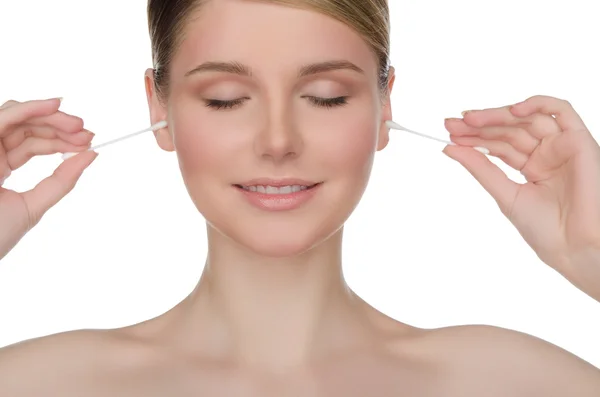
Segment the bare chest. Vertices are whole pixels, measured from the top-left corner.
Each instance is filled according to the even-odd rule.
[[[474,383],[471,389],[468,384],[461,385],[459,390],[445,381],[443,375],[429,369],[409,368],[400,368],[396,365],[364,365],[353,368],[338,367],[296,376],[267,377],[263,376],[254,376],[220,368],[206,369],[202,371],[180,368],[165,368],[125,373],[102,379],[88,385],[82,385],[76,390],[70,391],[69,396],[110,397],[201,397],[205,396],[216,397],[378,397],[458,397],[481,396],[481,391]]]

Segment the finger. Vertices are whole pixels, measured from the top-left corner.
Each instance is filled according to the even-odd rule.
[[[58,110],[54,113],[49,115],[33,117],[26,122],[29,124],[41,126],[52,126],[60,130],[71,133],[75,133],[81,131],[83,128],[84,123],[81,118]],[[7,108],[22,103],[14,100],[8,100],[0,109]]]
[[[561,128],[553,117],[544,114],[536,113],[529,114],[522,117],[515,116],[511,111],[509,106],[504,107],[480,110],[472,110],[464,112],[464,121],[469,125],[479,128],[490,126],[507,126],[520,127],[527,131],[535,138],[541,140],[547,136],[562,132]]]
[[[1,110],[8,107],[13,105],[19,103],[18,101],[10,100],[9,100],[4,103],[4,104],[0,106],[0,110]]]
[[[6,153],[3,146],[1,137],[0,140],[0,178],[2,181],[0,184],[1,187],[4,182],[10,175],[11,174],[11,170],[8,164],[6,157]]]
[[[87,149],[89,145],[84,147],[73,145],[60,139],[46,139],[34,137],[29,137],[24,140],[22,144],[6,153],[7,161],[11,169],[15,170],[21,167],[33,157],[39,155],[46,155],[58,153],[75,152],[80,152]]]
[[[4,184],[5,180],[10,176],[12,172],[11,172],[10,168],[4,165],[0,165],[0,187]]]
[[[80,131],[84,128],[84,123],[82,119],[76,116],[72,115],[62,112],[57,112],[47,116],[35,117],[28,121],[30,124],[41,125],[47,125],[52,126],[62,131],[69,133],[75,133]]]
[[[49,100],[37,100],[21,103],[14,104],[3,108],[0,111],[0,138],[4,138],[16,125],[21,124],[32,118],[51,115],[57,111],[60,105],[60,99],[51,99]]]
[[[459,146],[448,145],[444,148],[443,153],[461,164],[483,187],[494,199],[504,214],[508,216],[511,204],[516,196],[520,185],[511,181],[501,169],[490,161],[486,156],[470,148]]]
[[[494,141],[486,140],[476,137],[459,137],[451,136],[451,141],[460,145],[473,147],[476,146],[484,147],[490,151],[490,155],[499,158],[508,165],[514,169],[520,171],[524,168],[529,158],[529,156],[516,150],[513,146],[506,142],[502,141]]]
[[[566,164],[572,161],[580,161],[575,158],[581,158],[586,157],[593,152],[586,149],[591,147],[590,143],[593,139],[585,135],[583,130],[578,130],[574,131],[567,131],[550,137],[542,142],[531,158],[532,159],[522,171],[522,174],[526,177],[528,181],[537,182],[549,178]],[[590,167],[584,166],[583,169]]]
[[[79,146],[88,145],[92,141],[96,134],[88,130],[84,129],[76,133],[66,133],[59,130],[57,134],[59,138],[72,144]]]
[[[55,171],[51,176],[43,180],[31,190],[23,193],[23,197],[32,215],[32,223],[37,223],[45,213],[71,191],[72,191],[83,172],[97,157],[97,153],[92,151],[86,151],[63,162]]]
[[[34,137],[48,139],[60,139],[77,146],[87,145],[93,139],[94,134],[87,130],[83,130],[76,133],[68,133],[51,126],[45,125],[46,126],[27,124],[18,127],[9,135],[3,139],[4,146],[7,151],[11,150],[22,144],[25,139],[29,137]]]
[[[516,104],[511,107],[511,113],[518,117],[525,117],[536,112],[542,113],[549,116],[553,116],[560,127],[564,130],[588,130],[583,121],[568,101],[548,96],[538,95],[529,98],[521,103]]]
[[[483,109],[479,110],[469,110],[462,112],[464,121],[469,125],[479,128],[486,126],[518,125],[521,120],[510,112],[509,106],[503,106],[503,107]]]
[[[446,119],[445,124],[446,129],[450,132],[451,136],[460,137],[478,137],[485,140],[496,141],[502,141],[506,142],[519,152],[530,155],[539,144],[540,141],[525,130],[519,127],[514,127],[494,126],[478,128],[470,126],[461,119]]]

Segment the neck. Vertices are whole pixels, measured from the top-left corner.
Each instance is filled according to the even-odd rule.
[[[178,336],[187,346],[195,345],[205,354],[222,358],[226,357],[244,365],[283,369],[304,364],[311,360],[345,349],[356,348],[370,342],[368,323],[364,317],[364,302],[349,289],[343,277],[341,262],[342,229],[322,244],[300,255],[287,258],[267,258],[258,256],[239,246],[209,227],[208,233],[209,247],[208,259],[200,281],[194,290],[178,308]]]

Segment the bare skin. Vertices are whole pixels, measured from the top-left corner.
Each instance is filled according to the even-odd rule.
[[[173,63],[171,93],[167,106],[155,97],[151,70],[146,73],[147,93],[152,123],[168,118],[170,126],[155,134],[160,148],[177,152],[181,171],[194,204],[208,221],[209,253],[200,285],[181,303],[160,317],[117,330],[79,330],[27,341],[0,350],[0,396],[33,396],[323,396],[562,396],[595,397],[600,396],[600,369],[551,344],[525,334],[489,326],[465,326],[428,330],[416,328],[384,316],[349,290],[341,273],[342,226],[365,190],[374,153],[385,148],[389,137],[384,122],[392,118],[389,98],[379,97],[377,64],[363,38],[339,22],[307,11],[237,0],[210,1],[202,18],[195,19]],[[600,270],[596,230],[600,230],[600,150],[573,109],[555,98],[535,97],[518,106],[476,111],[445,123],[454,142],[484,147],[522,172],[530,183],[522,186],[511,184],[482,154],[465,147],[447,147],[444,153],[463,164],[490,193],[541,259],[591,296],[599,300]],[[9,102],[0,109],[0,176],[20,167],[34,155],[86,150],[92,137],[79,118],[60,113],[58,100],[25,103]],[[56,172],[30,192],[20,193],[0,188],[0,257],[5,255],[48,209],[68,193],[95,156],[88,152],[65,161]],[[231,185],[264,176],[284,175],[324,181],[314,199],[305,207],[275,215],[248,205]],[[204,62],[226,60],[248,65],[254,72],[252,77],[233,76],[224,72],[205,72],[184,78],[187,71]],[[334,69],[306,79],[296,79],[299,65],[333,60],[350,60],[365,73]],[[345,107],[324,109],[310,102],[310,98],[350,96]],[[239,106],[225,111],[209,109],[203,99],[231,100],[246,97]],[[388,89],[393,87],[393,69]]]
[[[324,357],[298,367],[280,371],[259,371],[239,364],[226,357],[210,357],[182,348],[195,342],[182,340],[172,342],[175,331],[165,326],[169,314],[142,324],[122,329],[105,331],[89,330],[75,331],[29,341],[4,349],[0,355],[0,387],[6,395],[28,397],[129,396],[238,396],[242,397],[275,396],[396,396],[400,395],[461,397],[476,396],[597,396],[600,389],[600,371],[588,363],[553,345],[526,334],[490,326],[464,326],[425,330],[402,324],[388,318],[366,305],[362,308],[372,330],[372,344],[329,357]]]

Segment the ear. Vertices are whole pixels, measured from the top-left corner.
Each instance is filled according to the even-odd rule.
[[[382,118],[380,121],[380,128],[379,132],[377,149],[378,151],[382,150],[386,147],[389,142],[389,129],[386,124],[386,121],[393,120],[392,116],[391,99],[391,95],[395,79],[395,70],[392,66],[389,69],[389,75],[387,88],[386,95],[383,101]]]
[[[155,90],[154,79],[154,69],[148,69],[145,73],[145,83],[146,93],[150,114],[151,124],[153,125],[163,120],[166,120],[167,112],[166,108],[160,101]],[[173,152],[175,148],[172,135],[168,125],[167,127],[154,132],[155,137],[160,148],[166,151]]]

